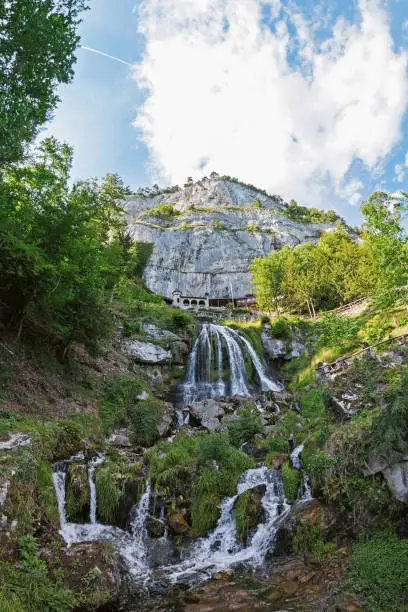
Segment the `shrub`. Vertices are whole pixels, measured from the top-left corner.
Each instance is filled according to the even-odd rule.
[[[292,337],[291,327],[285,319],[281,318],[276,321],[272,325],[271,333],[273,337],[284,340],[288,340]]]
[[[326,407],[331,399],[331,395],[326,387],[311,388],[308,392],[301,394],[300,401],[303,416],[312,421],[324,419],[326,418]]]
[[[216,220],[213,223],[213,228],[217,230],[225,230],[227,229],[224,223],[220,221]]]
[[[238,412],[239,420],[230,423],[228,429],[230,438],[234,446],[239,447],[245,442],[250,441],[257,434],[263,433],[264,429],[261,416],[256,407],[251,408],[243,408]]]
[[[281,454],[285,454],[289,453],[289,444],[287,439],[281,436],[274,436],[268,439],[268,446],[270,452],[275,452]]]
[[[270,318],[266,315],[262,315],[260,321],[262,325],[270,324]]]
[[[380,532],[367,542],[356,544],[351,559],[351,568],[349,580],[353,587],[364,595],[370,611],[383,612],[387,610],[406,610],[408,586],[408,540],[401,540],[391,532]]]
[[[315,560],[320,562],[322,559],[324,554],[330,551],[334,544],[326,543],[322,536],[322,530],[320,521],[307,520],[297,524],[295,534],[293,538],[293,547],[295,552],[311,552],[313,555]]]
[[[285,495],[288,500],[296,500],[299,486],[300,478],[299,472],[291,468],[289,461],[285,461],[282,466],[282,476],[284,491]]]
[[[38,557],[36,540],[30,536],[26,536],[19,539],[20,553],[20,561],[18,567],[13,567],[6,563],[0,561],[0,610],[6,612],[22,612],[26,611],[35,612],[51,611],[56,612],[67,612],[74,608],[74,598],[71,591],[61,586],[51,582],[45,562]]]
[[[134,438],[137,443],[146,446],[150,446],[158,439],[158,426],[163,413],[164,403],[159,400],[151,398],[137,404],[132,408],[130,409],[129,414],[133,429]]]

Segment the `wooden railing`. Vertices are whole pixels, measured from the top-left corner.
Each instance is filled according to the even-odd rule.
[[[408,346],[408,334],[407,333],[392,337],[387,339],[366,347],[365,347],[354,353],[347,355],[341,357],[332,362],[322,364],[317,370],[324,374],[329,374],[336,373],[342,370],[353,360],[359,356],[364,354],[379,346],[387,344],[396,344],[404,346]]]

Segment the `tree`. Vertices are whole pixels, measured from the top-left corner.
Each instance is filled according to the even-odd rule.
[[[0,167],[7,163],[21,159],[28,145],[36,136],[41,125],[48,120],[59,99],[55,91],[57,85],[70,82],[73,77],[73,67],[76,60],[74,54],[79,42],[77,28],[80,22],[79,14],[85,9],[84,0],[9,0],[0,4]]]
[[[284,255],[286,254],[281,251],[271,251],[267,257],[254,259],[250,267],[255,288],[257,302],[260,308],[269,311],[275,309],[279,315],[280,310],[279,305],[279,301],[282,295],[282,283],[284,275]]]
[[[407,209],[408,195],[403,193],[399,198],[391,197],[383,192],[374,192],[361,208],[365,220],[363,236],[370,249],[375,269],[376,281],[373,294],[376,300],[385,305],[391,304],[399,297],[407,297],[408,269],[408,238],[403,225],[403,216]]]
[[[106,309],[107,297],[126,269],[124,249],[120,242],[123,226],[122,211],[118,203],[128,191],[116,175],[108,175],[104,181],[91,180],[78,183],[70,188],[69,181],[73,150],[51,138],[44,140],[31,164],[10,166],[3,173],[0,214],[0,305],[4,319],[9,326],[17,328],[19,338],[24,324],[46,327],[49,332],[59,335],[65,347],[75,340],[82,342],[91,349],[95,348],[97,340],[105,335],[109,326],[109,317]]]

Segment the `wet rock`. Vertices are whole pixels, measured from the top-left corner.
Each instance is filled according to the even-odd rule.
[[[123,343],[124,352],[128,355],[132,357],[138,362],[148,364],[159,364],[170,363],[172,360],[172,352],[150,342],[143,342],[139,340],[131,340]]]
[[[190,531],[190,527],[187,522],[185,518],[182,514],[178,513],[171,513],[167,518],[169,525],[170,530],[172,534],[179,535],[187,535]]]
[[[155,538],[161,538],[164,536],[166,528],[165,523],[161,520],[157,519],[153,517],[150,517],[148,521],[148,532],[150,537]]]
[[[271,610],[267,603],[260,601],[245,588],[220,581],[214,581],[203,585],[198,589],[189,593],[186,599],[188,599],[184,607],[184,612],[227,612],[231,611],[248,612],[252,612],[258,610]]]
[[[190,414],[192,418],[192,424],[194,424],[194,418],[197,422],[210,431],[218,431],[221,427],[220,419],[224,416],[225,412],[220,402],[218,402],[212,399],[204,399],[190,407]]]
[[[259,485],[255,487],[238,496],[238,497],[234,505],[234,511],[238,535],[241,540],[246,542],[248,535],[261,523],[265,521],[265,511],[262,504],[262,500],[266,490],[266,485]]]
[[[277,454],[271,458],[271,465],[273,469],[280,469],[285,461],[290,457],[286,454]]]

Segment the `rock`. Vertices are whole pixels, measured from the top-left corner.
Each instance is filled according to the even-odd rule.
[[[215,431],[220,430],[221,426],[220,419],[224,416],[225,412],[220,403],[212,399],[204,399],[190,407],[190,415],[192,424],[194,424],[194,418],[204,427],[210,431]]]
[[[179,290],[186,296],[205,298],[208,292],[211,298],[223,298],[231,295],[242,296],[253,292],[249,267],[253,259],[285,245],[294,246],[300,243],[318,240],[320,231],[331,227],[326,224],[306,224],[295,221],[285,216],[283,201],[276,197],[267,196],[252,188],[220,178],[210,178],[178,191],[153,197],[130,197],[123,203],[128,215],[128,230],[134,241],[153,243],[154,248],[143,275],[147,286],[153,291],[171,299],[174,291]],[[183,213],[182,217],[178,216],[163,218],[159,216],[149,216],[148,211],[165,202],[173,204],[174,210]],[[256,197],[262,205],[258,208],[250,205]],[[214,229],[214,223],[218,223],[224,229]],[[191,206],[200,206],[199,211]]]
[[[236,521],[238,535],[242,541],[246,542],[248,536],[259,524],[265,520],[265,511],[262,504],[262,500],[266,490],[266,485],[259,485],[238,496],[234,504],[234,510]],[[244,517],[242,517],[242,513],[244,513]]]
[[[1,482],[0,480],[0,508],[3,506],[7,498],[8,493],[10,485],[10,481],[3,478]]]
[[[274,456],[273,456],[271,460],[271,464],[273,469],[280,469],[285,461],[289,458],[287,454],[279,454]]]
[[[79,523],[84,523],[89,520],[90,504],[90,490],[88,476],[88,466],[83,463],[73,462],[68,464],[66,480],[66,506],[67,518],[70,522]]]
[[[106,443],[113,446],[124,447],[129,447],[132,445],[130,439],[130,433],[128,429],[119,430],[114,432],[107,438]]]
[[[149,342],[143,342],[139,340],[130,340],[123,343],[123,346],[125,353],[132,357],[138,362],[148,364],[157,364],[170,363],[172,360],[172,352],[164,349],[160,346]]]
[[[397,536],[401,539],[408,539],[408,517],[399,520],[396,524],[396,531],[395,529]]]
[[[162,340],[162,339],[179,341],[180,340],[178,336],[172,332],[168,330],[161,329],[161,328],[154,324],[148,323],[142,323],[141,328],[147,335],[156,340]]]
[[[190,532],[190,528],[186,520],[182,514],[176,513],[172,513],[167,516],[170,529],[171,532],[176,535],[186,535]]]
[[[136,399],[139,401],[144,401],[148,399],[149,399],[149,394],[145,391],[142,392],[142,393],[136,396]]]
[[[263,330],[261,335],[262,341],[263,346],[266,352],[271,359],[275,359],[286,355],[288,351],[287,342],[281,339],[271,338],[265,330]]]
[[[384,477],[395,499],[402,502],[408,502],[408,461],[398,463],[394,464],[390,467],[385,469],[383,472]]]
[[[14,450],[20,447],[24,447],[30,445],[31,441],[30,437],[27,433],[23,432],[17,432],[15,433],[9,433],[7,440],[0,441],[0,450]]]
[[[157,427],[158,433],[160,437],[164,437],[167,433],[168,434],[172,426],[175,416],[175,410],[173,405],[169,403],[166,403],[161,419]]]
[[[391,492],[395,499],[402,502],[408,501],[408,453],[399,453],[394,451],[386,457],[382,456],[369,458],[365,469],[363,469],[363,474],[366,476],[374,475],[381,472],[388,485]]]
[[[121,586],[121,576],[119,554],[104,544],[97,541],[71,545],[68,549],[60,549],[57,566],[63,568],[64,584],[76,593],[81,594],[81,601],[85,607],[80,608],[90,610],[117,609],[117,602]]]
[[[157,519],[153,517],[150,517],[148,521],[148,527],[147,525],[148,532],[150,537],[155,538],[160,538],[164,536],[166,528],[165,523],[161,520]]]

